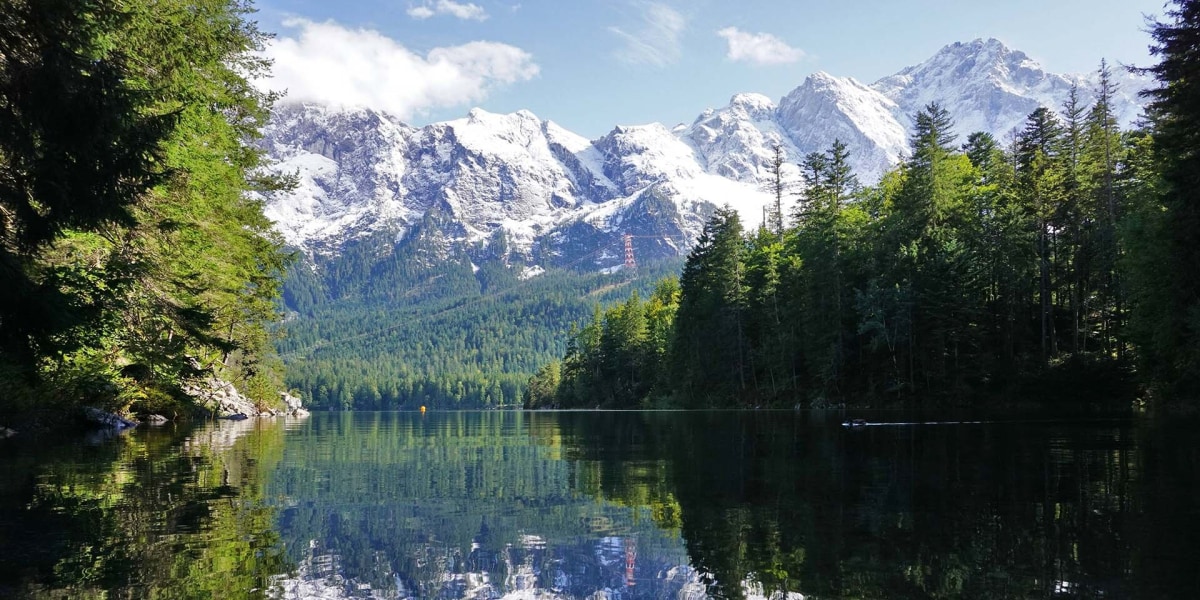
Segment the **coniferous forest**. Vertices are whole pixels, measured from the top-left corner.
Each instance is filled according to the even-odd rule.
[[[562,353],[572,324],[589,321],[601,305],[638,290],[644,294],[656,279],[678,271],[681,261],[666,261],[643,268],[641,278],[555,269],[526,280],[518,276],[519,271],[497,262],[473,270],[469,261],[421,265],[418,236],[391,250],[390,258],[371,267],[380,246],[367,240],[358,250],[321,265],[316,273],[296,267],[285,284],[285,299],[291,312],[277,345],[288,367],[286,385],[295,389],[315,408],[336,410],[451,409],[519,407],[523,388],[530,374]]]
[[[171,412],[187,405],[181,382],[203,373],[217,373],[262,403],[277,401],[282,377],[267,327],[277,319],[280,278],[289,257],[262,211],[262,197],[288,182],[261,174],[262,153],[253,146],[275,97],[256,91],[249,82],[270,67],[260,56],[265,37],[248,18],[252,7],[244,0],[169,0],[161,2],[114,2],[110,0],[0,0],[0,325],[0,395],[5,411],[64,411],[84,401],[110,409]]]
[[[529,382],[525,407],[660,407],[830,406],[845,403],[908,401],[941,405],[1007,400],[1129,401],[1139,384],[1149,397],[1176,404],[1193,402],[1200,389],[1200,92],[1200,62],[1191,50],[1200,38],[1200,3],[1184,2],[1152,31],[1159,64],[1146,70],[1158,79],[1146,120],[1123,131],[1112,114],[1112,68],[1102,61],[1093,101],[1084,103],[1078,90],[1056,111],[1039,107],[1008,140],[982,133],[956,137],[953,116],[935,103],[914,115],[908,157],[874,186],[860,186],[841,142],[802,160],[803,186],[789,215],[783,207],[750,232],[730,208],[715,212],[677,279],[664,280],[647,301],[636,295],[604,311],[576,334],[562,360],[545,365]]]

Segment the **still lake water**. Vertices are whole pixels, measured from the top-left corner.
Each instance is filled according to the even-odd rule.
[[[1180,598],[1200,598],[1200,441],[1194,423],[1140,418],[1003,418],[980,424],[841,427],[841,413],[758,412],[320,413],[303,420],[264,420],[138,430],[127,435],[58,441],[14,438],[0,443],[0,598],[703,598]]]

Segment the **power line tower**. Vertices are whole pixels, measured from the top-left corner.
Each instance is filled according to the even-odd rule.
[[[632,243],[633,237],[632,235],[627,233],[623,235],[624,245],[624,264],[627,269],[636,269],[636,262]]]

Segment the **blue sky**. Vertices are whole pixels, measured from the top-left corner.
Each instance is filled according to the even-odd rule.
[[[739,2],[708,0],[259,0],[257,21],[277,37],[268,53],[276,60],[276,78],[269,85],[288,88],[294,97],[389,110],[415,125],[461,117],[474,105],[493,112],[531,111],[592,139],[620,124],[691,122],[704,108],[724,106],[735,92],[760,92],[776,100],[817,70],[870,82],[926,59],[947,43],[992,36],[1030,55],[1051,72],[1076,73],[1094,70],[1102,57],[1119,64],[1150,65],[1144,16],[1164,13],[1161,0],[906,0],[743,0]]]

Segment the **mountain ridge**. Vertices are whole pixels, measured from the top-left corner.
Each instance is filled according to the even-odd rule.
[[[730,202],[750,225],[761,222],[763,209],[771,200],[769,181],[775,146],[783,150],[787,185],[794,190],[803,156],[840,139],[849,146],[852,163],[863,180],[870,184],[904,157],[911,114],[936,100],[957,120],[959,137],[980,129],[1002,138],[1039,105],[1058,110],[1072,85],[1079,86],[1082,100],[1090,102],[1091,78],[1049,73],[1026,55],[992,38],[948,44],[930,59],[869,84],[817,71],[777,102],[752,91],[733,94],[727,106],[704,111],[689,124],[669,128],[663,124],[619,125],[592,141],[525,110],[503,115],[476,108],[462,118],[414,128],[383,112],[284,102],[264,134],[264,147],[280,171],[298,174],[297,189],[268,199],[266,211],[286,240],[309,255],[336,255],[347,242],[386,232],[398,243],[434,208],[462,227],[448,250],[480,259],[497,254],[492,245],[502,241],[504,262],[542,267],[584,264],[593,269],[619,268],[624,258],[619,246],[623,233],[637,233],[636,251],[643,260],[685,253],[714,207]],[[1121,87],[1113,108],[1124,125],[1134,121],[1142,107],[1134,89],[1149,83],[1126,73],[1114,73]]]

